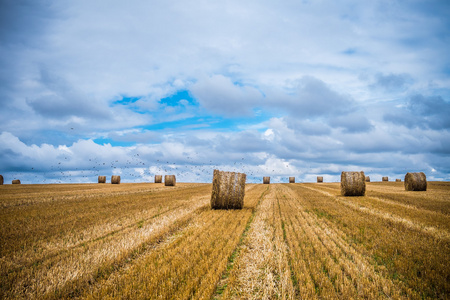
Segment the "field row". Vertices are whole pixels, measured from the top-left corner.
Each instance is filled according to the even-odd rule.
[[[338,183],[312,184],[247,184],[243,210],[210,210],[211,184],[179,184],[175,187],[165,187],[161,184],[69,185],[3,186],[0,196],[0,298],[74,298],[190,299],[330,299],[388,298],[401,299],[446,298],[450,292],[450,184],[430,182],[427,192],[406,192],[401,184],[393,183],[368,183],[366,197],[341,197]]]

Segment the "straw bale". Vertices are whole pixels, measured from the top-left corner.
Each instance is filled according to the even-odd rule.
[[[295,183],[295,177],[289,177],[289,183]]]
[[[3,185],[4,183],[4,179],[2,175],[0,175],[0,185]]]
[[[401,182],[401,179],[397,179],[394,181],[398,182]]]
[[[365,176],[365,180],[366,182],[370,182],[370,176]]]
[[[175,186],[176,184],[176,179],[175,175],[165,175],[164,180],[165,186]]]
[[[266,176],[264,177],[263,178],[263,184],[270,184],[270,177]]]
[[[119,175],[112,175],[111,178],[111,184],[120,184],[121,178]]]
[[[211,198],[211,209],[242,209],[244,205],[246,174],[242,173],[233,172],[229,172],[214,170],[213,175],[213,182]]]
[[[382,181],[388,181],[388,177],[387,176],[383,176],[385,177],[382,177]]]
[[[18,179],[14,179],[16,180],[12,180],[12,184],[21,184],[21,181]]]
[[[106,176],[98,176],[98,183],[106,183]]]
[[[317,183],[322,183],[323,181],[323,176],[317,176]]]
[[[162,183],[162,175],[155,175],[155,177],[154,182],[157,183]]]
[[[341,195],[344,196],[364,196],[366,187],[365,181],[365,177],[364,172],[360,171],[362,172],[342,172],[341,175]]]
[[[427,189],[427,182],[426,175],[422,172],[414,172],[412,173],[408,172],[405,176],[404,183],[406,192],[407,191],[426,191]]]

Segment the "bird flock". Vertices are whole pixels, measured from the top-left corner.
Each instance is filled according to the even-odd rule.
[[[212,179],[213,170],[218,169],[247,174],[247,183],[261,183],[262,176],[272,174],[272,176],[276,173],[276,169],[261,165],[255,165],[247,164],[244,157],[239,158],[229,163],[220,163],[210,160],[202,161],[198,153],[178,159],[165,159],[161,158],[155,159],[144,157],[137,152],[124,160],[118,159],[107,160],[99,156],[88,158],[88,160],[82,162],[78,162],[69,155],[59,156],[55,162],[49,166],[31,166],[28,172],[25,171],[14,173],[12,177],[19,178],[25,178],[24,182],[33,183],[83,183],[96,182],[98,175],[120,175],[125,182],[151,182],[156,174],[172,174],[176,175],[177,179],[183,182],[210,182]],[[289,164],[286,163],[285,167],[289,169]],[[286,174],[281,174],[288,176],[287,171]]]

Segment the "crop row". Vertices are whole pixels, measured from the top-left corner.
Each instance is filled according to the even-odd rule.
[[[0,258],[0,298],[67,298],[71,297],[95,299],[111,298],[150,299],[158,298],[197,299],[331,299],[390,298],[399,299],[444,298],[450,293],[450,215],[449,184],[432,182],[426,192],[408,192],[396,183],[368,183],[366,197],[342,197],[339,183],[247,185],[243,210],[214,210],[210,208],[211,184],[180,184],[174,187],[164,187],[154,184],[23,186],[23,190],[13,186],[6,187],[0,197]]]

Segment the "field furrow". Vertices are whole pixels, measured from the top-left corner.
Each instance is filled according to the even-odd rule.
[[[226,288],[223,295],[216,295],[216,299],[295,299],[295,291],[291,280],[291,276],[289,266],[287,259],[287,248],[283,238],[279,211],[274,186],[267,186],[268,191],[261,200],[260,204],[257,208],[253,222],[251,224],[248,234],[243,242],[242,248],[229,277],[226,282]]]
[[[401,224],[415,230],[421,231],[425,234],[429,234],[436,238],[450,241],[450,231],[447,229],[450,228],[450,215],[445,215],[441,213],[422,209],[420,211],[416,206],[403,205],[399,205],[396,203],[392,203],[379,197],[372,197],[368,196],[362,197],[347,197],[335,196],[322,188],[314,188],[308,185],[308,188],[328,196],[334,197],[335,200],[353,209],[393,222]]]
[[[26,298],[37,298],[47,294],[59,295],[79,285],[83,286],[94,280],[113,264],[120,264],[126,259],[159,240],[188,222],[192,213],[202,207],[208,207],[210,190],[209,186],[195,187],[195,191],[183,189],[178,189],[184,193],[179,195],[174,191],[157,192],[155,197],[145,195],[140,198],[135,195],[132,199],[124,196],[106,196],[102,199],[97,199],[98,202],[135,202],[123,204],[124,208],[128,206],[134,207],[138,201],[141,206],[137,221],[131,214],[137,210],[123,211],[116,222],[121,226],[110,226],[101,222],[102,216],[97,217],[100,222],[91,223],[90,233],[84,234],[88,229],[77,231],[70,222],[65,223],[66,227],[62,226],[59,230],[67,232],[67,236],[62,236],[58,233],[50,239],[46,239],[44,233],[36,242],[36,237],[28,231],[29,238],[32,242],[31,247],[25,248],[23,252],[15,253],[13,257],[3,256],[1,261],[2,285],[2,295],[14,295]],[[86,204],[87,214],[80,214],[81,219],[93,213],[101,214],[118,213],[115,209],[109,210],[94,211]],[[84,236],[75,243],[60,241],[72,238],[72,234]],[[67,209],[63,205],[60,209]],[[57,248],[53,246],[59,244]]]
[[[121,273],[97,284],[94,288],[86,293],[82,298],[99,299],[108,296],[114,298],[147,299],[164,298],[191,299],[189,298],[201,299],[210,298],[215,291],[218,283],[227,266],[228,261],[237,246],[261,195],[266,187],[260,186],[254,186],[246,191],[245,204],[243,210],[202,210],[181,233],[165,246],[152,251],[135,261],[132,266]]]
[[[312,242],[313,252],[321,260],[322,270],[333,284],[339,298],[370,298],[389,297],[400,298],[402,292],[394,283],[380,275],[365,257],[355,249],[348,243],[345,234],[332,224],[325,222],[326,216],[323,211],[315,210],[309,210],[302,206],[302,202],[314,200],[314,195],[309,194],[307,190],[296,194],[285,186],[280,186],[285,197],[285,201],[293,201],[291,204],[291,209],[298,212],[296,216],[305,232],[304,238],[308,238]]]
[[[55,201],[51,203],[43,203],[2,209],[0,213],[0,232],[3,242],[0,246],[0,255],[18,267],[23,267],[23,264],[31,263],[48,255],[56,254],[61,251],[107,235],[151,218],[180,206],[189,206],[190,198],[208,194],[210,188],[207,184],[196,188],[187,186],[175,190],[169,189],[162,190],[156,186],[156,192],[152,186],[142,192],[142,187],[138,190],[132,188],[128,191],[128,186],[133,187],[133,185],[123,185],[122,190],[114,189],[110,191],[107,186],[103,185],[104,193],[97,192],[95,198],[87,199],[82,191],[75,199],[67,200],[65,195],[54,196]],[[3,194],[0,202],[3,203]]]
[[[306,207],[327,224],[342,232],[344,240],[356,250],[384,277],[392,280],[396,287],[400,288],[402,295],[411,298],[441,297],[449,292],[449,263],[450,243],[446,236],[442,234],[443,230],[439,228],[433,223],[435,232],[427,231],[427,227],[422,223],[415,223],[405,216],[392,218],[392,214],[387,210],[375,212],[366,204],[374,200],[370,196],[360,197],[342,197],[337,193],[339,184],[334,184],[335,188],[319,184],[304,184],[295,188],[300,195],[309,194],[312,200],[305,202]],[[411,193],[412,197],[417,197],[417,193]]]
[[[380,185],[376,183],[372,183],[367,186],[368,191],[366,197],[353,197],[350,202],[347,199],[347,204],[380,216],[408,224],[417,228],[422,228],[426,231],[444,238],[450,238],[450,214],[447,212],[450,211],[450,199],[443,197],[443,191],[432,187],[436,185],[431,184],[431,189],[425,192],[409,192],[404,190],[404,186],[393,182],[383,186],[387,186],[384,192],[371,191],[373,187],[376,191],[380,189]],[[328,195],[334,195],[339,200],[343,201],[348,198],[340,197],[339,188],[339,184],[328,184],[328,186],[316,185],[314,188]],[[428,203],[427,208],[421,207],[418,203]],[[439,207],[439,209],[431,210],[433,206]],[[413,201],[407,201],[408,198],[417,199]],[[306,185],[311,188],[313,185]],[[398,201],[399,198],[405,201]],[[391,199],[397,199],[396,201]]]
[[[94,299],[382,299],[446,299],[450,293],[450,183],[430,181],[427,192],[406,192],[402,182],[374,182],[366,184],[366,197],[341,197],[339,183],[247,184],[244,205],[242,210],[214,210],[210,208],[211,184],[179,184],[175,187],[165,187],[160,184],[133,184],[105,185],[97,184],[0,186],[0,299],[50,299],[71,298]]]

